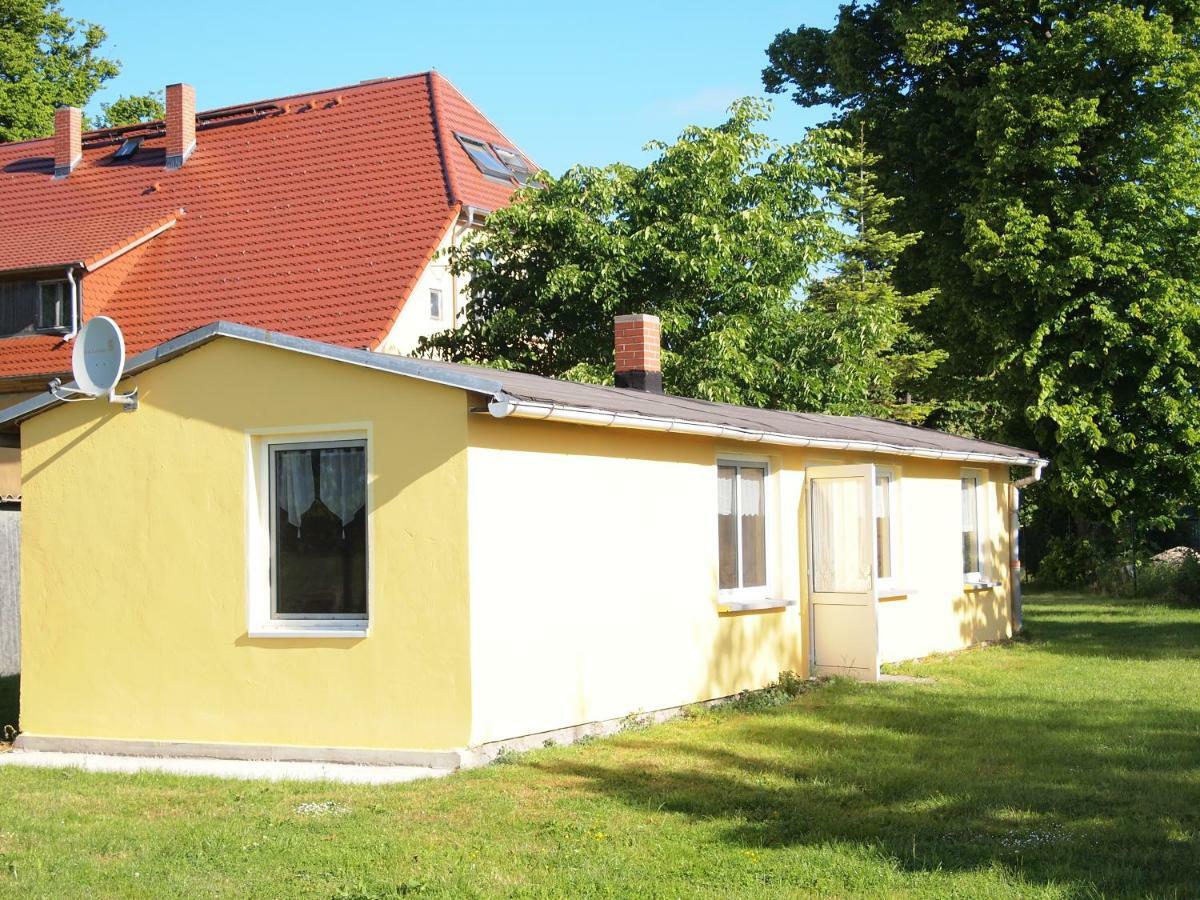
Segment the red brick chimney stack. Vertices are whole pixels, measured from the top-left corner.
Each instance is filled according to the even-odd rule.
[[[56,178],[63,178],[70,174],[82,158],[82,114],[80,108],[70,107],[58,107],[55,111],[55,124],[54,139],[55,161],[54,174]]]
[[[180,83],[166,86],[166,169],[177,169],[181,167],[196,147],[196,121],[195,90],[191,85]]]
[[[619,315],[615,319],[615,386],[663,394],[660,351],[660,321],[657,316],[645,314]]]

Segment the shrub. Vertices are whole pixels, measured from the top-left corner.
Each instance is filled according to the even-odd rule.
[[[1054,588],[1065,588],[1095,585],[1102,580],[1106,568],[1103,556],[1092,540],[1081,538],[1058,536],[1050,540],[1046,551],[1037,568],[1034,581],[1039,587]]]
[[[1187,556],[1174,562],[1152,561],[1139,571],[1137,589],[1137,593],[1142,596],[1162,598],[1174,602],[1190,605],[1200,605],[1200,558],[1193,556]]]

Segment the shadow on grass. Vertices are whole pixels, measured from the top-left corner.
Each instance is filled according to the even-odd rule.
[[[1073,595],[1034,595],[1028,600],[1034,616],[1032,640],[1054,644],[1054,653],[1071,656],[1087,656],[1133,660],[1200,659],[1200,611],[1147,600]],[[1148,615],[1147,610],[1154,610],[1158,615]]]
[[[703,722],[674,740],[628,735],[621,744],[659,763],[653,771],[630,768],[618,753],[611,764],[582,756],[536,762],[538,768],[584,780],[586,788],[629,804],[720,824],[727,840],[747,848],[850,845],[882,851],[901,869],[920,872],[986,870],[1000,866],[1035,884],[1072,885],[1079,891],[1119,896],[1191,896],[1200,882],[1200,813],[1194,792],[1200,765],[1200,708],[1172,706],[1155,695],[1153,678],[1137,691],[1107,695],[1103,660],[1081,673],[1078,662],[1043,659],[1036,673],[1009,677],[999,648],[990,681],[968,687],[890,689],[836,683],[790,706],[757,715],[721,721],[717,735]],[[1191,655],[1185,641],[1129,621],[1053,620],[1053,607],[1042,607],[1034,622],[1037,641],[1055,640],[1053,653],[1143,657]],[[1071,691],[1070,678],[1087,678],[1086,689]]]
[[[19,713],[20,675],[0,677],[0,741],[9,741],[18,727]]]

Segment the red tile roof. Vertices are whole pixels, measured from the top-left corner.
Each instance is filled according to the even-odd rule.
[[[293,96],[199,115],[196,150],[180,170],[167,171],[161,122],[145,127],[142,147],[127,161],[111,159],[124,134],[85,134],[83,160],[67,178],[54,180],[52,138],[0,145],[0,270],[108,262],[84,278],[84,319],[103,313],[119,321],[132,354],[215,319],[229,320],[350,347],[373,348],[386,336],[413,286],[463,205],[491,210],[507,202],[514,186],[482,175],[456,140],[456,131],[506,146],[515,146],[444,78],[432,72]],[[69,371],[71,346],[55,336],[0,338],[0,379]],[[112,263],[105,258],[136,244]]]

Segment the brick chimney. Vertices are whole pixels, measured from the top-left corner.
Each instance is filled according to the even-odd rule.
[[[645,314],[619,315],[615,319],[615,382],[617,387],[635,389],[659,394],[663,394],[660,353],[660,321],[657,316]]]
[[[80,108],[70,107],[58,107],[55,111],[55,119],[54,144],[55,156],[54,177],[63,178],[70,174],[82,158],[82,114]]]
[[[166,86],[166,169],[177,169],[181,167],[196,147],[195,129],[196,125],[195,90],[191,85],[180,83]]]

